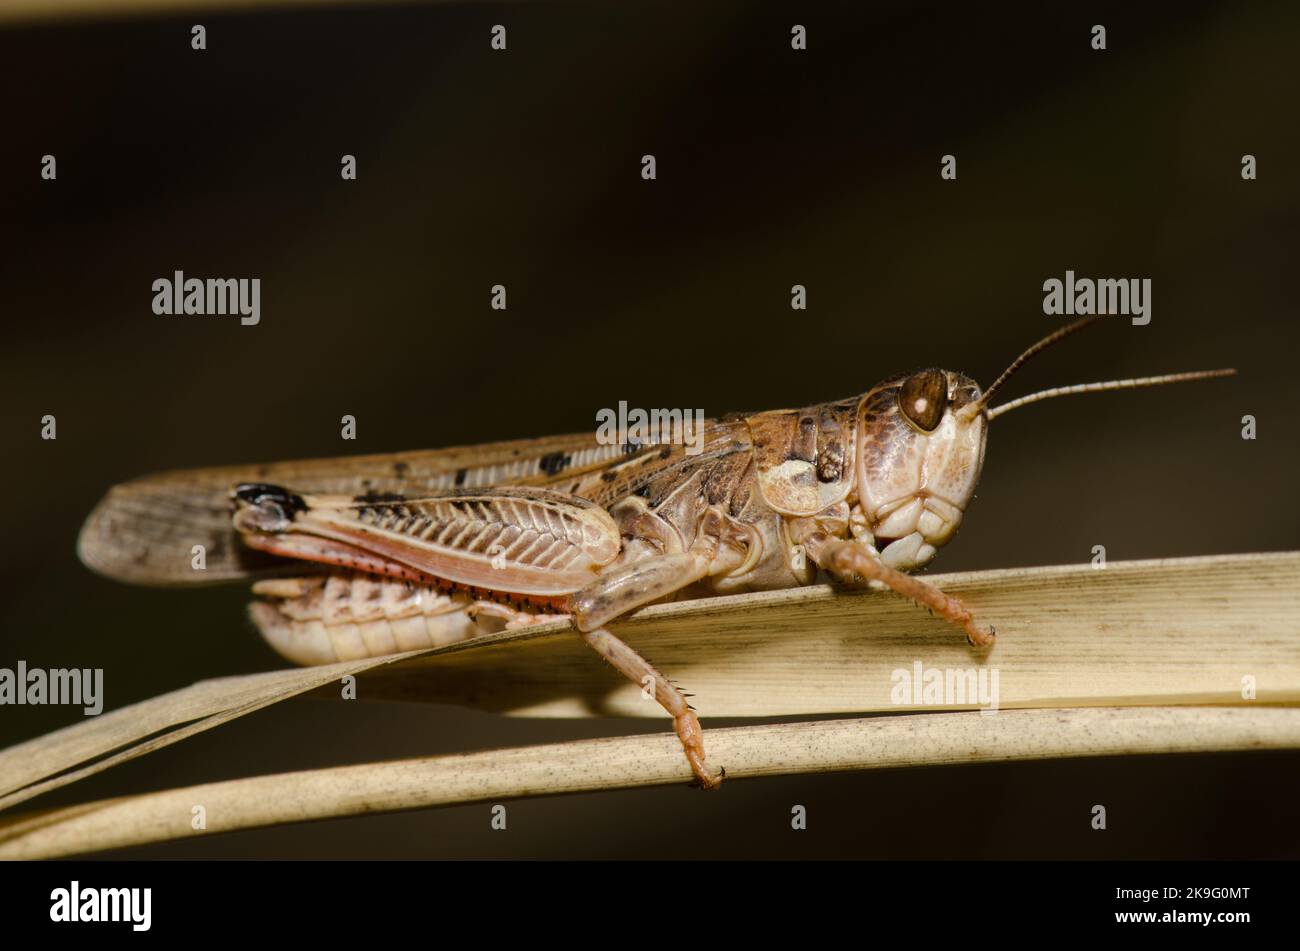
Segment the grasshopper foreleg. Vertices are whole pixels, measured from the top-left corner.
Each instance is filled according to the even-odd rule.
[[[855,577],[882,582],[897,593],[929,609],[939,616],[963,629],[970,644],[977,647],[989,647],[994,643],[996,632],[992,625],[986,629],[976,624],[970,610],[958,599],[946,594],[934,585],[890,567],[882,562],[858,542],[827,538],[823,535],[811,537],[805,545],[809,556],[827,571],[845,581],[852,581]]]

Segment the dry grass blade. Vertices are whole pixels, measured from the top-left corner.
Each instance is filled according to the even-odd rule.
[[[85,804],[9,820],[0,826],[0,859],[49,858],[275,824],[472,802],[496,802],[513,798],[687,782],[691,778],[675,738],[668,735],[646,735],[315,770],[228,781]],[[1070,757],[1289,748],[1300,747],[1300,709],[1186,707],[1007,711],[990,716],[974,712],[783,724],[715,730],[709,733],[711,756],[727,766],[729,780],[772,775]],[[191,826],[194,807],[203,806],[208,829],[196,833]]]
[[[47,735],[0,751],[0,810],[45,792],[213,727],[276,702],[311,690],[338,678],[393,661],[391,657],[314,668],[279,671],[206,681],[90,719]]]
[[[951,628],[885,591],[846,591],[817,587],[649,607],[618,627],[620,633],[690,690],[702,716],[762,717],[904,710],[914,698],[897,695],[894,672],[925,668],[969,669],[985,662],[999,672],[999,702],[1002,708],[1242,703],[1244,677],[1256,684],[1256,702],[1293,703],[1300,700],[1300,552],[1116,563],[1100,571],[1087,566],[1005,570],[934,577],[939,586],[962,597],[1003,635],[990,656],[970,652]],[[420,653],[210,681],[111,713],[0,752],[0,809],[289,697],[329,686],[346,674],[359,674],[361,699],[400,698],[447,702],[522,715],[561,716],[619,715],[661,717],[659,708],[597,660],[562,622]],[[947,708],[975,707],[975,697]]]
[[[761,717],[895,711],[914,705],[896,694],[894,672],[925,668],[968,669],[986,664],[999,671],[1000,706],[1025,707],[1242,702],[1243,677],[1253,678],[1261,701],[1300,702],[1300,552],[1109,563],[1103,570],[1082,565],[939,575],[930,578],[946,592],[959,595],[984,623],[993,623],[1001,634],[991,654],[972,650],[952,627],[885,590],[842,591],[821,586],[654,606],[617,625],[618,634],[692,693],[701,716]],[[663,716],[657,705],[632,684],[591,663],[590,651],[563,625],[546,626],[525,635],[460,645],[377,670],[363,684],[364,696],[448,702],[519,715],[550,716]],[[973,699],[954,708],[978,706]]]

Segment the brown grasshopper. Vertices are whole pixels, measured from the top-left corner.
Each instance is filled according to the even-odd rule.
[[[706,423],[701,452],[688,455],[672,426],[662,426],[639,442],[605,446],[588,434],[439,451],[163,473],[113,488],[82,529],[81,559],[100,572],[125,580],[161,584],[230,579],[288,567],[297,575],[257,581],[251,615],[260,632],[286,657],[298,663],[325,663],[451,643],[503,622],[508,627],[566,614],[581,637],[622,674],[649,689],[670,714],[692,770],[703,787],[717,787],[724,773],[707,764],[699,721],[682,691],[606,627],[644,604],[670,599],[792,587],[813,582],[819,568],[837,579],[879,581],[961,628],[972,645],[987,649],[995,638],[958,599],[907,573],[925,566],[956,532],[981,473],[989,421],[1019,406],[1060,395],[1150,386],[1229,375],[1226,369],[1051,388],[990,409],[989,398],[1032,356],[1099,318],[1068,324],[1023,352],[986,391],[959,372],[929,368],[884,380],[860,396],[801,409],[730,416]],[[190,567],[195,545],[204,545],[205,570]]]

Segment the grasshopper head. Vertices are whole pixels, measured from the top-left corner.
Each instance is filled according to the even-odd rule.
[[[1062,386],[1041,391],[989,408],[990,399],[1030,358],[1107,315],[1096,315],[1074,322],[1046,336],[1020,354],[983,393],[974,380],[958,372],[930,368],[882,382],[863,398],[858,415],[857,492],[863,518],[884,563],[903,571],[923,567],[955,533],[976,486],[983,463],[988,424],[998,416],[1022,406],[1065,395],[1132,389],[1231,376],[1237,371],[1230,368]]]
[[[956,531],[981,473],[987,432],[987,414],[981,410],[970,414],[961,411],[980,400],[979,384],[962,373],[932,368],[884,381],[863,398],[858,422],[857,487],[860,508],[884,563],[903,571],[926,565]]]

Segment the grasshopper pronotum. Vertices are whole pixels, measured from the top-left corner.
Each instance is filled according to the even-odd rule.
[[[963,603],[908,573],[927,564],[957,530],[980,475],[989,421],[1019,406],[1060,395],[1151,386],[1230,375],[1225,369],[1053,388],[990,408],[990,397],[1031,357],[1098,318],[1067,324],[1020,354],[986,391],[962,373],[930,368],[884,380],[861,396],[806,408],[727,417],[706,423],[702,452],[689,454],[664,430],[637,444],[602,445],[592,435],[548,438],[440,451],[164,473],[114,487],[87,521],[78,548],[88,566],[122,580],[161,584],[229,579],[296,567],[296,576],[258,580],[251,615],[260,632],[288,659],[310,665],[460,641],[491,624],[530,624],[541,616],[568,615],[580,636],[627,678],[649,687],[671,717],[695,776],[704,787],[717,787],[723,774],[706,763],[699,720],[681,690],[606,628],[609,623],[648,603],[672,598],[791,587],[812,583],[820,567],[835,578],[877,580],[958,626],[976,648],[992,645],[995,631],[979,626]],[[205,545],[206,570],[193,571],[190,559],[193,545]]]

